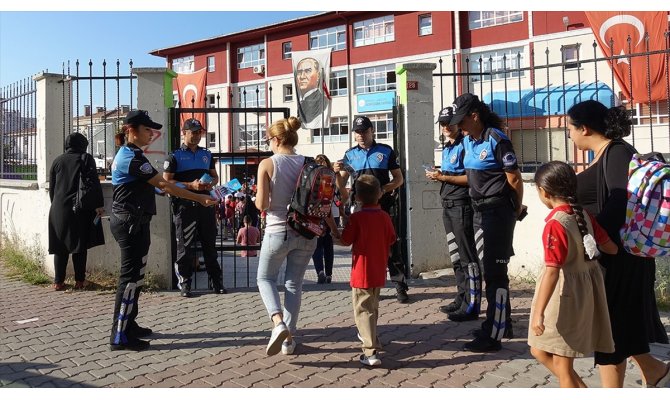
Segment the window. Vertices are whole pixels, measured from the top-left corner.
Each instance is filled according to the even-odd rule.
[[[387,42],[394,41],[394,16],[391,15],[386,16],[358,22],[354,22],[354,47],[357,47]]]
[[[243,148],[247,146],[250,147],[258,147],[265,146],[264,139],[266,130],[266,126],[263,122],[263,124],[249,124],[245,126],[242,125],[238,126],[239,134],[239,147]]]
[[[344,24],[340,26],[332,27],[310,32],[309,37],[309,48],[312,50],[328,48],[332,48],[333,51],[346,49],[346,28]]]
[[[194,55],[178,58],[173,59],[172,64],[172,68],[174,72],[179,73],[194,73]]]
[[[210,148],[216,147],[216,133],[212,132],[208,132],[207,135],[208,140],[207,147]]]
[[[239,48],[237,52],[238,58],[237,64],[238,68],[246,68],[265,64],[265,44],[259,44],[250,46]]]
[[[238,90],[239,107],[246,108],[250,108],[265,107],[266,104],[265,99],[265,84],[259,84],[257,85],[252,85],[239,87]]]
[[[561,46],[562,60],[565,64],[564,65],[565,70],[575,69],[579,68],[579,52],[580,44],[574,44],[572,45],[567,45]]]
[[[355,85],[355,93],[367,93],[391,90],[395,90],[396,86],[395,66],[391,64],[379,66],[357,69],[354,71]]]
[[[373,125],[375,132],[375,140],[383,140],[392,138],[393,130],[393,122],[392,113],[385,113],[381,114],[367,115],[367,116],[371,121]]]
[[[293,101],[293,88],[292,84],[286,84],[288,85],[283,85],[283,94],[284,102],[289,102]]]
[[[469,29],[476,29],[522,21],[523,19],[523,11],[469,11]]]
[[[335,72],[331,71],[330,83],[329,90],[331,96],[345,96],[348,94],[347,85],[347,80],[346,71],[337,71]]]
[[[286,42],[282,43],[282,59],[291,59],[292,47],[292,42],[288,41],[290,42]]]
[[[518,68],[524,68],[524,60],[523,47],[514,47],[516,48],[501,49],[483,53],[474,53],[469,56],[469,72],[475,74],[482,72],[484,75],[471,75],[471,82],[477,82],[481,80],[499,79],[515,77],[524,76],[524,71],[518,71]],[[482,59],[480,64],[479,58]],[[507,73],[503,72],[505,69]]]
[[[321,143],[322,141],[326,143],[335,142],[349,142],[349,126],[347,117],[334,117],[330,119],[330,127],[322,129],[312,129],[312,143]]]
[[[215,57],[213,56],[208,56],[207,59],[207,72],[215,72]]]
[[[432,34],[432,15],[430,14],[422,14],[424,15],[419,15],[418,26],[419,24],[419,36],[429,35]]]

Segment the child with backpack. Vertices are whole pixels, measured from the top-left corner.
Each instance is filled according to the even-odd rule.
[[[541,202],[552,210],[547,218],[542,238],[544,246],[546,267],[539,277],[531,307],[528,343],[531,347],[531,354],[558,378],[560,387],[587,387],[572,367],[574,359],[596,351],[608,353],[614,350],[603,277],[597,258],[599,254],[598,247],[605,253],[616,254],[618,248],[596,221],[576,203],[577,179],[575,172],[568,164],[558,161],[553,161],[540,166],[535,175],[535,182]]]
[[[362,342],[363,353],[360,357],[360,363],[369,366],[377,366],[382,363],[377,352],[382,349],[377,334],[377,324],[379,312],[379,300],[381,288],[385,286],[387,261],[389,256],[390,248],[396,240],[395,230],[389,215],[382,210],[378,202],[382,195],[381,186],[379,180],[373,176],[363,174],[355,182],[356,200],[362,203],[362,210],[351,215],[349,222],[343,231],[340,240],[341,244],[347,246],[353,244],[352,251],[352,268],[350,281],[355,322]]]

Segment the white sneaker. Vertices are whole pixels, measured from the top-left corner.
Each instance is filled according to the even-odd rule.
[[[374,355],[369,356],[365,356],[365,354],[361,355],[359,359],[360,363],[367,366],[377,366],[381,365],[381,359],[378,357],[377,353],[372,354]]]
[[[297,344],[295,338],[292,338],[291,342],[285,341],[282,344],[281,351],[283,355],[292,355],[294,352]]]
[[[266,354],[269,356],[275,355],[279,353],[281,349],[282,342],[288,337],[289,333],[288,329],[283,321],[272,330],[271,337],[267,346],[266,350]]]

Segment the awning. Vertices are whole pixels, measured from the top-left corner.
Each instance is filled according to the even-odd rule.
[[[539,87],[532,89],[515,90],[511,89],[506,92],[502,91],[484,94],[482,100],[487,103],[498,116],[511,118],[541,116],[564,115],[570,107],[582,101],[589,100],[597,100],[608,107],[612,106],[613,91],[609,86],[601,82],[596,83],[586,83],[562,86]]]

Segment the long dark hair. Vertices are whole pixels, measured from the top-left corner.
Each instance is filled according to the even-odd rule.
[[[493,127],[503,132],[505,131],[505,125],[500,117],[496,113],[491,110],[487,104],[481,101],[479,101],[470,108],[469,113],[478,112],[479,118],[485,126],[489,127]]]
[[[542,188],[550,196],[566,201],[574,211],[574,214],[582,239],[589,233],[588,228],[585,220],[582,207],[577,202],[577,178],[574,169],[564,162],[558,161],[551,161],[540,166],[535,173],[534,180],[536,186]],[[591,260],[588,255],[584,253],[585,260],[589,261]]]
[[[630,135],[632,122],[626,110],[622,107],[616,107],[608,108],[600,102],[593,100],[587,100],[574,105],[567,111],[573,125],[579,128],[585,126],[603,135],[607,138],[612,140],[619,139]]]

